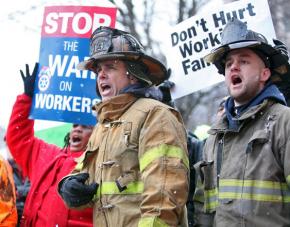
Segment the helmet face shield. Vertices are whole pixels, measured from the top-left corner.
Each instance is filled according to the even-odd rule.
[[[161,62],[154,58],[146,54],[142,45],[135,37],[128,33],[124,31],[119,30],[108,27],[98,27],[94,32],[91,37],[90,44],[90,59],[80,63],[78,66],[78,69],[83,70],[88,70],[95,71],[94,67],[98,62],[106,60],[117,59],[133,62],[137,64],[144,64],[148,67],[148,72],[145,76],[141,74],[141,78],[146,78],[144,81],[150,84],[155,84],[157,85],[163,82],[167,77],[167,71],[165,67]],[[136,74],[132,74],[138,79],[140,79]]]

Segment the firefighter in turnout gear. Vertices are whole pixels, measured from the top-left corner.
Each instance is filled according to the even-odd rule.
[[[185,205],[187,200],[189,185],[188,181],[189,165],[187,150],[186,131],[180,114],[173,108],[160,102],[154,93],[155,85],[162,83],[167,77],[167,71],[163,64],[145,53],[141,44],[135,37],[124,31],[107,27],[100,27],[91,35],[90,50],[90,59],[79,64],[79,68],[94,71],[97,75],[97,92],[101,95],[102,101],[93,107],[97,114],[98,123],[93,132],[84,155],[80,158],[77,166],[74,171],[60,182],[58,191],[67,205],[78,209],[94,205],[94,225],[105,227],[128,226],[132,227],[163,226],[187,226],[186,209]]]
[[[263,35],[247,29],[246,24],[234,18],[225,27],[222,33],[222,45],[205,57],[206,61],[213,63],[225,77],[225,82],[230,95],[225,104],[225,113],[211,128],[204,149],[204,160],[195,165],[204,185],[195,192],[200,195],[200,189],[204,192],[203,216],[196,218],[199,226],[213,225],[222,227],[239,226],[254,227],[279,226],[290,226],[290,121],[290,109],[286,105],[284,97],[274,84],[277,80],[286,82],[290,79],[289,64],[283,53],[269,44]],[[212,223],[208,218],[213,217]]]

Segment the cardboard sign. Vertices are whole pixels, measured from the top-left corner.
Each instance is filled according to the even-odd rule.
[[[220,46],[221,32],[228,21],[233,17],[247,23],[249,29],[261,33],[271,42],[275,37],[275,33],[267,0],[242,0],[223,5],[218,8],[199,14],[184,21],[172,28],[167,39],[168,46],[166,56],[167,56],[168,66],[173,70],[170,79],[176,84],[172,92],[172,97],[175,99],[187,95],[196,91],[210,86],[224,80],[224,76],[217,73],[217,70],[215,66],[204,61],[203,57],[213,49]]]
[[[90,6],[50,6],[45,8],[41,37],[40,53],[39,62],[40,63],[38,75],[36,79],[32,108],[30,117],[36,119],[49,120],[82,124],[93,125],[96,123],[96,118],[92,112],[92,107],[99,99],[96,93],[96,75],[92,72],[86,70],[82,71],[77,69],[77,65],[82,61],[89,58],[89,39],[93,31],[100,26],[106,26],[115,27],[117,8],[98,7]]]

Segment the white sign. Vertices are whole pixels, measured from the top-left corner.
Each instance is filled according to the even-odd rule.
[[[217,73],[217,70],[215,66],[204,61],[203,57],[213,49],[217,48],[220,44],[221,32],[228,21],[233,17],[247,23],[249,29],[263,34],[272,45],[272,39],[276,37],[267,0],[242,0],[222,5],[218,8],[197,15],[188,19],[173,27],[170,31],[169,37],[167,37],[168,46],[166,55],[167,57],[168,66],[172,71],[170,80],[174,82],[175,86],[172,91],[172,95],[173,99],[181,97],[207,87],[224,80],[224,76]]]

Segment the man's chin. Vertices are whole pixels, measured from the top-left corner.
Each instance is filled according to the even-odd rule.
[[[242,95],[243,97],[243,92],[240,90],[231,90],[230,92],[230,96],[235,100],[237,100],[241,98]]]

